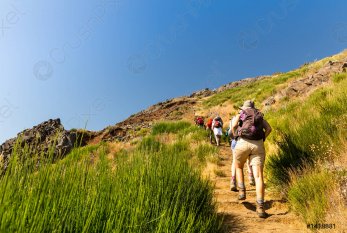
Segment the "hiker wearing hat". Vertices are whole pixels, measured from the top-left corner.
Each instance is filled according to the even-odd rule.
[[[264,189],[263,170],[265,155],[264,141],[270,133],[272,129],[268,122],[263,118],[263,114],[254,106],[254,102],[250,100],[246,100],[241,108],[240,112],[236,117],[235,122],[233,122],[232,128],[238,137],[236,146],[234,150],[235,154],[236,177],[237,177],[239,192],[239,200],[246,200],[246,191],[244,183],[243,171],[242,170],[245,163],[248,157],[252,168],[255,180],[256,188],[256,199],[257,209],[256,211],[259,217],[264,218],[266,217],[266,213],[264,209]]]
[[[231,140],[231,148],[232,154],[233,160],[232,158],[231,173],[231,177],[230,190],[233,191],[237,191],[236,176],[235,158],[235,154],[234,150],[236,146],[237,141],[237,136],[233,136],[238,134],[234,131],[235,132],[232,132],[232,128],[233,124],[238,124],[239,126],[239,122],[235,122],[236,120],[236,116],[235,116],[231,118],[228,134],[230,136]],[[248,175],[249,184],[253,186],[255,186],[255,182],[251,165],[250,166],[250,161],[248,158],[246,164],[247,165]]]

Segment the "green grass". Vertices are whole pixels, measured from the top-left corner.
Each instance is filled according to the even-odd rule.
[[[312,172],[294,180],[291,184],[288,191],[288,200],[291,207],[293,211],[301,217],[305,223],[317,223],[324,222],[326,211],[329,206],[329,200],[330,194],[334,187],[334,180],[332,174],[325,171],[317,172]]]
[[[347,73],[337,73],[339,74],[335,74],[332,78],[333,82],[337,83],[345,79],[346,79],[347,75]]]
[[[256,102],[260,102],[264,100],[268,97],[276,93],[278,85],[285,83],[291,79],[300,77],[300,76],[304,75],[307,70],[306,66],[299,69],[286,73],[280,74],[274,77],[270,77],[247,84],[243,86],[236,87],[216,94],[212,96],[206,100],[204,102],[205,107],[210,107],[220,105],[228,101],[232,101],[237,108],[242,105],[244,101],[248,99],[252,99],[256,101]]]
[[[218,153],[218,149],[214,146],[209,144],[200,144],[195,150],[195,154],[201,162],[205,162],[207,156],[214,155]]]
[[[316,91],[304,102],[292,101],[285,106],[280,110],[267,113],[267,119],[275,130],[269,139],[272,143],[276,143],[279,149],[278,154],[268,156],[266,162],[266,169],[269,182],[275,184],[280,190],[289,183],[289,170],[300,170],[303,164],[307,163],[312,164],[316,161],[320,160],[325,161],[331,161],[341,152],[347,136],[346,126],[347,112],[347,78],[330,87],[322,88]]]
[[[221,219],[217,217],[215,205],[212,196],[212,187],[210,182],[200,178],[200,171],[192,168],[189,162],[189,145],[185,142],[179,141],[171,145],[162,145],[151,136],[139,143],[137,149],[130,151],[122,151],[115,155],[115,160],[105,157],[108,153],[105,145],[93,146],[73,150],[65,159],[55,163],[48,161],[28,159],[20,161],[20,156],[14,153],[11,158],[10,164],[4,176],[0,177],[0,232],[219,232],[221,228]]]
[[[178,132],[191,127],[191,124],[188,122],[182,121],[178,121],[180,122],[160,122],[154,125],[152,129],[152,134],[155,135],[165,133],[178,133]]]

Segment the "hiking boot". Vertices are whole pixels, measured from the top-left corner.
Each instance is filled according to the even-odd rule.
[[[264,203],[258,203],[256,200],[256,207],[257,205],[256,212],[258,216],[258,217],[262,218],[266,218],[267,216],[267,214],[264,209]]]
[[[249,183],[251,186],[255,186],[255,180],[253,174],[254,173],[249,173],[248,180],[249,178]]]
[[[238,200],[245,200],[246,198],[246,190],[244,189],[239,188]]]
[[[233,191],[237,191],[236,180],[231,180],[230,190]]]

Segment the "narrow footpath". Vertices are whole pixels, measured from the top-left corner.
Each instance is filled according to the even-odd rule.
[[[265,209],[268,214],[268,217],[264,219],[259,218],[256,213],[255,199],[255,187],[248,184],[247,174],[245,176],[245,180],[247,196],[247,200],[241,201],[237,200],[238,193],[230,191],[230,184],[231,172],[230,170],[232,159],[230,148],[226,146],[222,145],[220,149],[220,158],[223,162],[219,163],[217,169],[226,175],[225,177],[215,176],[212,179],[215,185],[214,195],[217,203],[218,213],[224,216],[224,226],[227,232],[268,232],[282,232],[303,232],[307,231],[306,227],[294,214],[290,212],[286,202],[278,198],[274,198],[268,190],[265,191]]]

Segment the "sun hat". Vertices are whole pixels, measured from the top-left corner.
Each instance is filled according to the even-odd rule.
[[[242,110],[244,110],[250,108],[254,108],[254,102],[251,100],[246,100],[243,105],[243,106],[239,108]]]

